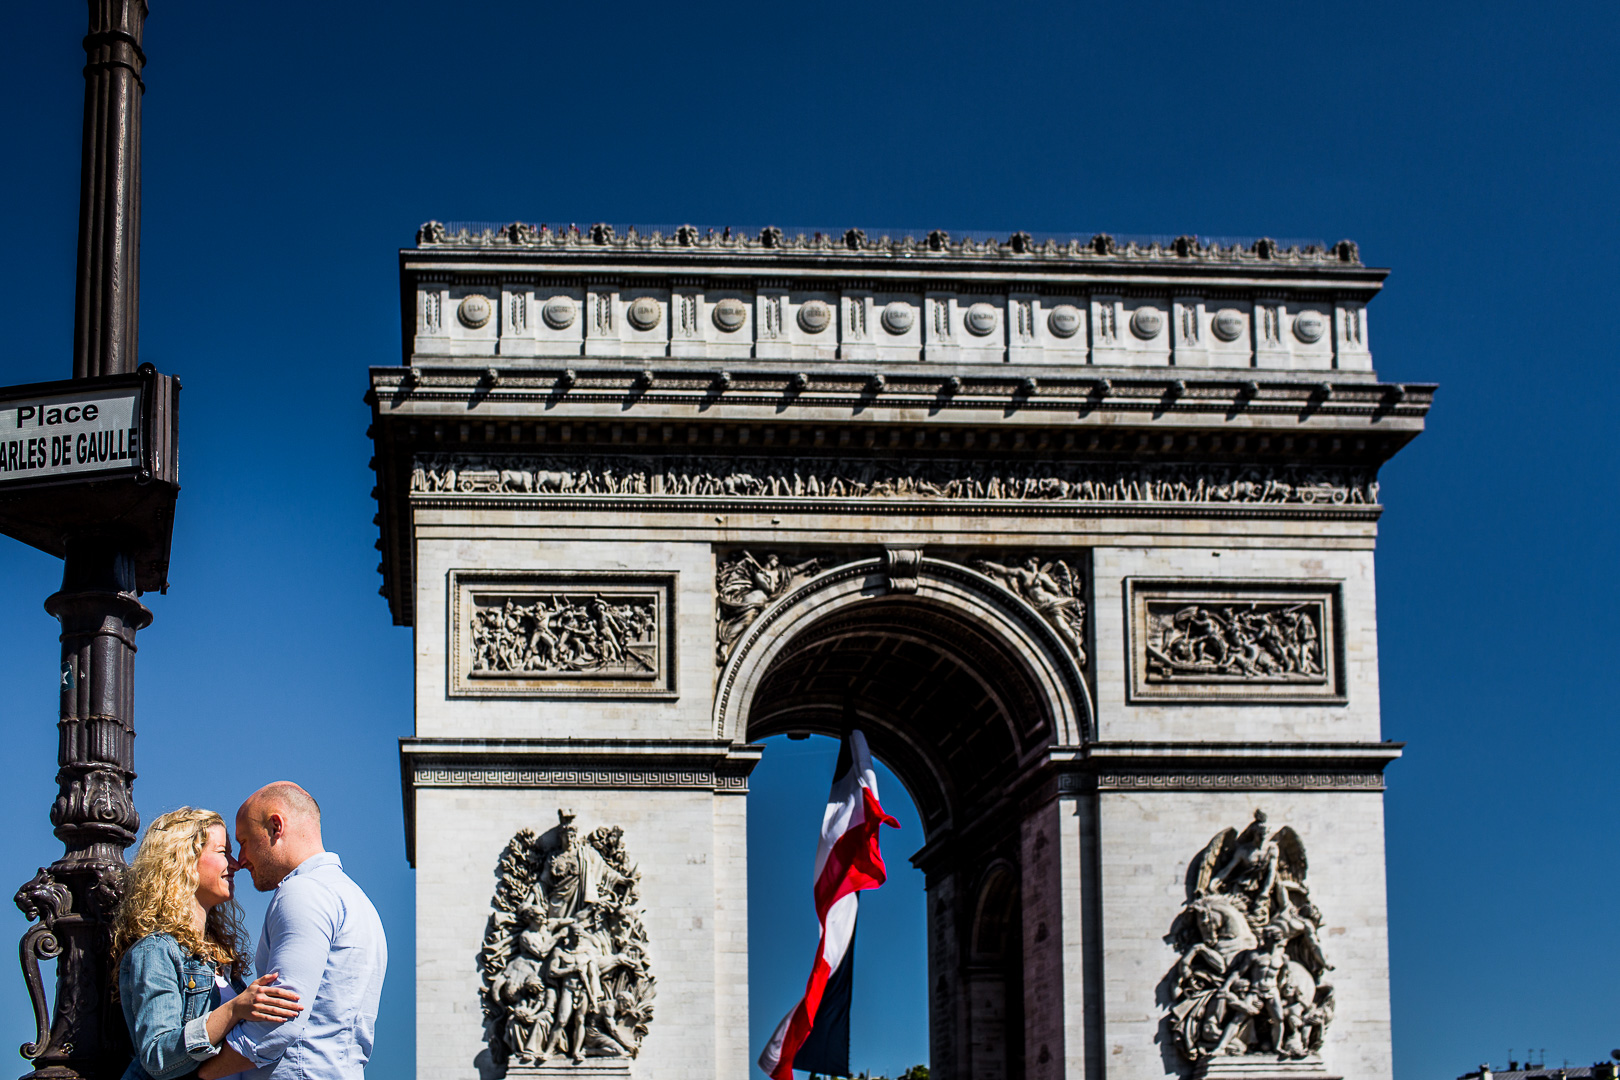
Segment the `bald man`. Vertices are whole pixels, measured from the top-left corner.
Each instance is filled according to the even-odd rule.
[[[323,849],[319,804],[301,786],[282,780],[256,791],[237,811],[238,866],[248,870],[258,891],[273,892],[257,947],[256,966],[258,973],[280,973],[276,985],[295,992],[303,1009],[296,1018],[282,1023],[242,1022],[229,1031],[218,1054],[199,1068],[200,1080],[209,1080],[244,1071],[248,1080],[361,1080],[373,1046],[373,1033],[387,961],[386,941],[380,918],[365,894],[343,871],[338,856]]]

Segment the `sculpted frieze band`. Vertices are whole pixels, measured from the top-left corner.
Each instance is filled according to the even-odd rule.
[[[812,457],[713,458],[654,455],[574,456],[439,454],[414,459],[411,484],[412,494],[691,497],[753,499],[828,499],[1082,503],[1376,506],[1379,486],[1371,469],[1164,463],[1133,465],[1085,463],[939,459],[858,460]]]

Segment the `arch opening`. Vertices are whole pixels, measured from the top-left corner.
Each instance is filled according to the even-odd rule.
[[[1090,718],[1089,702],[1070,676],[1074,668],[1038,617],[983,589],[970,572],[954,566],[955,580],[928,573],[925,559],[916,593],[892,594],[873,564],[842,567],[798,590],[745,635],[723,675],[726,693],[717,704],[719,729],[753,743],[779,736],[839,735],[851,725],[862,728],[875,756],[888,764],[917,807],[926,843],[911,860],[924,874],[930,1068],[955,1080],[992,1080],[1021,1075],[1024,1059],[1021,798],[1053,746],[1083,742]]]

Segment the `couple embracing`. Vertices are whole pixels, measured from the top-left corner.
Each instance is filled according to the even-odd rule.
[[[136,1054],[122,1080],[211,1080],[243,1072],[245,1080],[360,1080],[370,1054],[386,964],[386,940],[376,909],[322,843],[319,806],[303,788],[285,780],[258,790],[240,807],[235,819],[238,853],[234,858],[224,819],[214,811],[183,807],[152,821],[129,871],[124,900],[114,921],[112,952],[117,969],[117,990]],[[249,960],[232,878],[238,869],[248,870],[258,891],[273,892],[253,963]]]

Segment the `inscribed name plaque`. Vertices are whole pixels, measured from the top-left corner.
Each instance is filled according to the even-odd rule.
[[[450,576],[450,695],[457,696],[577,697],[588,696],[674,696],[673,633],[674,575],[578,572],[454,570]]]
[[[1340,585],[1336,582],[1244,581],[1193,579],[1127,579],[1132,701],[1140,702],[1342,703],[1346,700],[1343,676]]]

